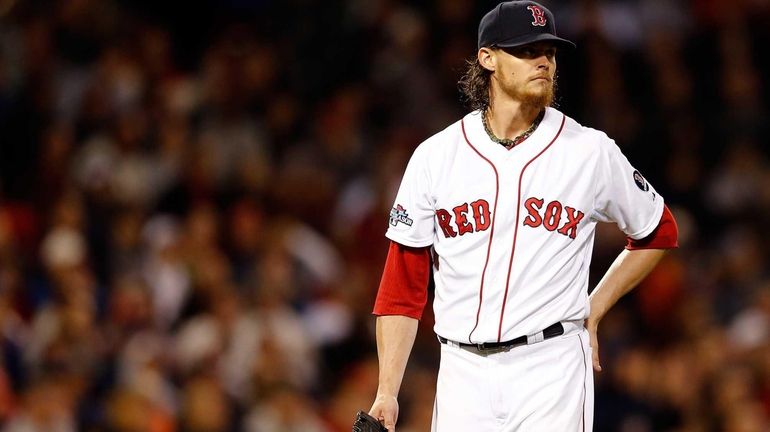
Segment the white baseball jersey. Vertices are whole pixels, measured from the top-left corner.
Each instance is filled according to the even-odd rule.
[[[406,169],[391,215],[387,238],[404,245],[415,247],[432,246],[437,257],[434,262],[436,333],[451,340],[470,343],[497,342],[535,333],[557,322],[585,319],[589,314],[588,279],[596,223],[613,221],[632,239],[642,239],[657,227],[664,208],[664,200],[630,164],[614,142],[602,132],[582,126],[556,109],[547,108],[542,122],[528,139],[509,150],[491,140],[484,130],[480,112],[475,111],[422,143],[415,151]]]

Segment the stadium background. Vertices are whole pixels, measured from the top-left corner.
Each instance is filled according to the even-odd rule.
[[[355,410],[371,405],[377,377],[371,308],[387,246],[383,235],[396,185],[415,145],[463,115],[456,84],[466,59],[474,55],[477,20],[495,3],[468,0],[374,1],[251,0],[172,2],[100,0],[1,0],[0,11],[0,431],[348,431]],[[606,131],[664,196],[680,224],[680,245],[633,294],[622,300],[600,326],[603,372],[597,376],[596,431],[760,432],[770,430],[770,332],[768,108],[770,97],[770,2],[763,0],[587,0],[543,2],[557,14],[559,32],[578,43],[577,51],[559,55],[559,107],[582,123]],[[438,351],[427,309],[403,387],[399,432],[428,431]],[[618,253],[624,240],[614,227],[602,226],[596,241],[592,285]]]

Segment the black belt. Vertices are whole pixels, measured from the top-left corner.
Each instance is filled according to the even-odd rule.
[[[450,343],[455,344],[464,349],[473,349],[481,352],[490,351],[501,351],[515,347],[516,346],[528,344],[528,336],[521,336],[508,341],[498,342],[488,342],[476,344],[450,341],[443,337],[437,335],[439,340],[442,344],[446,344]],[[560,321],[542,330],[543,336],[543,340],[555,337],[564,334],[564,328]]]

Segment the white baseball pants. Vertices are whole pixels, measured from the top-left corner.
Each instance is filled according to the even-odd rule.
[[[441,358],[431,432],[588,432],[592,431],[594,395],[592,359],[588,333],[581,324],[565,323],[565,334],[529,345],[516,346],[508,351],[485,355],[467,351],[456,346],[441,344]]]

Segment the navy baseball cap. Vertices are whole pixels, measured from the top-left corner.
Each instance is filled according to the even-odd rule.
[[[575,44],[568,40],[558,37],[555,30],[555,21],[552,13],[545,7],[534,1],[509,1],[501,3],[485,15],[479,24],[478,43],[478,48],[495,46],[505,48],[518,46],[541,41],[551,41],[561,48],[574,48]]]

